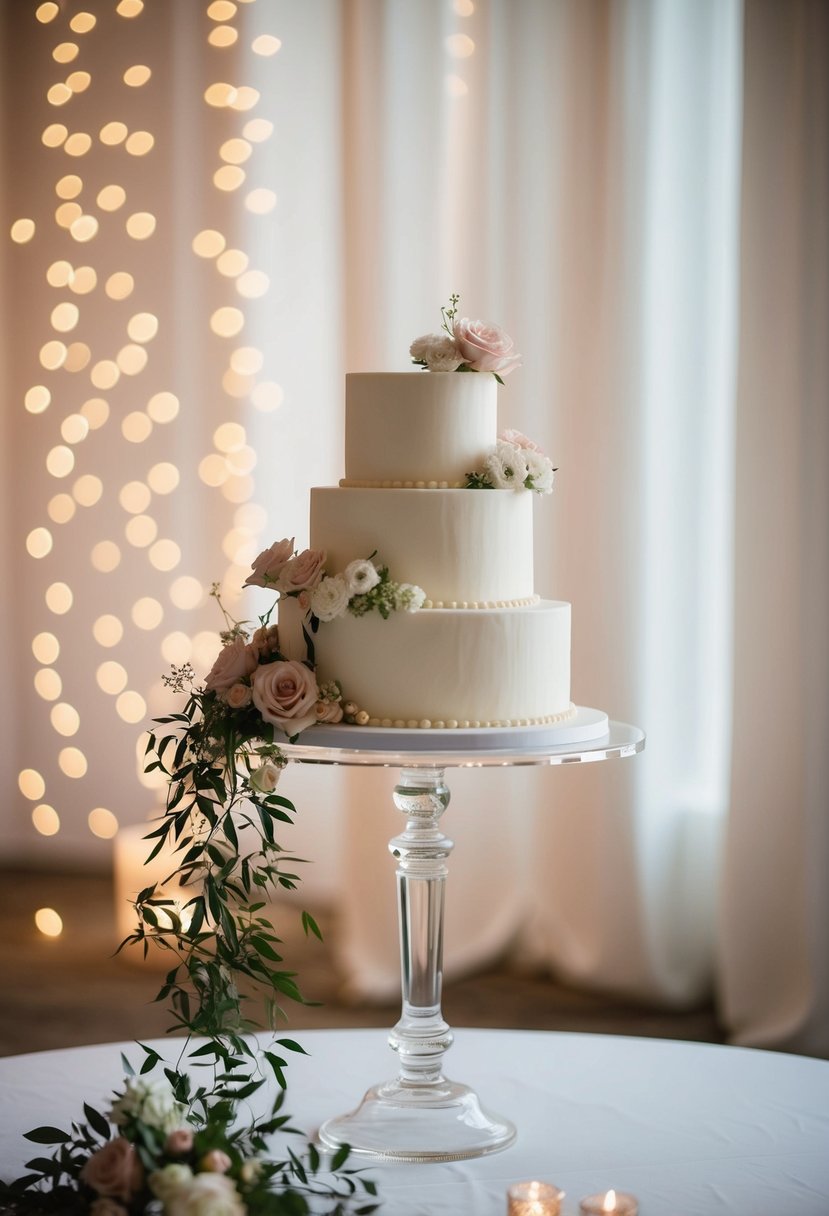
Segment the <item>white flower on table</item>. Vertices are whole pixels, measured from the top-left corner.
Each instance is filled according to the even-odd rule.
[[[165,1133],[171,1132],[186,1124],[186,1111],[184,1106],[175,1099],[172,1088],[166,1079],[132,1077],[127,1079],[124,1092],[113,1104],[110,1114],[111,1121],[118,1126],[124,1126],[134,1119]]]
[[[380,583],[380,575],[371,561],[358,559],[350,563],[342,574],[352,595],[367,592]]]
[[[500,489],[522,489],[528,474],[527,452],[504,440],[499,440],[494,451],[486,457],[485,466],[494,487]]]
[[[414,361],[423,365],[431,372],[454,372],[463,363],[464,359],[455,341],[449,336],[434,333],[420,336],[410,345],[410,353]]]
[[[554,468],[550,459],[539,450],[528,449],[523,452],[526,461],[529,481],[527,487],[538,493],[547,494],[552,492],[554,479]]]
[[[341,574],[323,578],[311,594],[311,612],[321,621],[330,621],[344,614],[347,608],[351,593],[345,579]]]

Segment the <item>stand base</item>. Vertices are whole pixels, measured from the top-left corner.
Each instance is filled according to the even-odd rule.
[[[467,1086],[442,1079],[434,1085],[409,1085],[398,1079],[370,1088],[354,1112],[327,1120],[319,1130],[319,1141],[323,1147],[334,1150],[348,1143],[354,1154],[391,1161],[436,1162],[475,1158],[505,1149],[515,1141],[517,1131],[510,1122],[483,1110],[476,1094]]]

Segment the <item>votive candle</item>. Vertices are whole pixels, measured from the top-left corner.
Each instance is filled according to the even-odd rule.
[[[639,1207],[637,1198],[629,1193],[619,1192],[612,1189],[604,1193],[587,1196],[580,1201],[580,1213],[584,1216],[638,1216]]]
[[[508,1205],[508,1216],[559,1216],[561,1202],[564,1196],[564,1192],[552,1184],[534,1180],[512,1184],[507,1191]]]

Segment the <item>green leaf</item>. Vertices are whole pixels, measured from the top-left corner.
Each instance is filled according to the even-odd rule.
[[[282,1038],[277,1040],[276,1040],[278,1044],[288,1050],[302,1054],[308,1055],[304,1048],[297,1042],[294,1039]]]
[[[40,1144],[58,1144],[65,1143],[71,1140],[71,1136],[69,1134],[51,1126],[45,1125],[23,1134],[25,1139]]]
[[[323,936],[314,918],[307,911],[303,911],[301,917],[303,929],[307,937],[309,932],[316,936],[322,942]]]
[[[330,1163],[330,1171],[335,1172],[341,1168],[350,1155],[350,1146],[344,1143],[335,1153]]]
[[[85,1116],[93,1130],[104,1140],[109,1140],[111,1136],[111,1131],[110,1126],[106,1118],[84,1101],[83,1107]]]

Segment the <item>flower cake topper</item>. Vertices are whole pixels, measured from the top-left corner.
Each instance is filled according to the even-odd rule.
[[[472,321],[467,318],[457,318],[459,295],[452,294],[449,306],[441,308],[442,326],[443,333],[428,334],[418,338],[411,344],[410,353],[414,363],[432,372],[491,372],[499,383],[503,383],[502,377],[520,365],[521,356],[514,352],[514,342],[498,325],[478,320]]]

